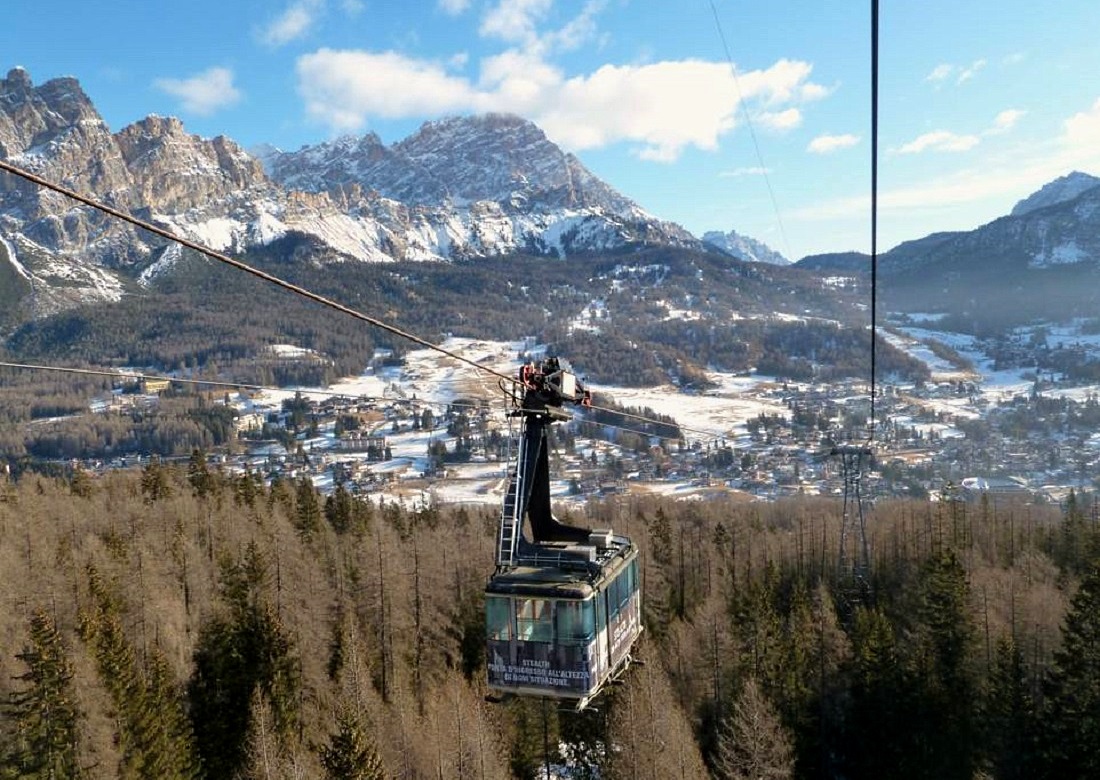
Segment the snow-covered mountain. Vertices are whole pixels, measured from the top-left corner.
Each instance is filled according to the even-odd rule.
[[[790,265],[791,261],[762,242],[732,230],[727,233],[723,233],[719,231],[707,231],[702,238],[703,242],[711,247],[731,256],[749,262],[760,262],[778,265]]]
[[[1039,190],[1016,204],[1011,212],[1011,216],[1021,216],[1029,212],[1074,199],[1087,190],[1100,186],[1100,178],[1078,171],[1074,171],[1045,185]]]
[[[576,158],[559,150],[533,123],[503,115],[448,119],[424,125],[416,134],[388,148],[374,135],[343,139],[289,153],[267,148],[252,156],[227,137],[205,139],[187,133],[179,119],[151,116],[112,134],[75,78],[54,79],[36,88],[26,70],[16,68],[0,81],[0,155],[13,164],[145,218],[214,249],[236,252],[271,242],[292,232],[311,236],[339,259],[371,262],[466,259],[522,252],[560,256],[651,244],[698,247],[698,241],[679,226],[655,218],[588,172]],[[0,176],[0,254],[35,293],[26,298],[36,317],[84,300],[113,299],[152,278],[176,257],[163,242],[13,176]]]

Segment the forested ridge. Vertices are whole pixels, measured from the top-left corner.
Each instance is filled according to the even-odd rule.
[[[791,268],[763,267],[714,254],[659,248],[630,253],[555,259],[516,256],[457,263],[412,263],[373,264],[339,261],[306,237],[293,234],[241,258],[249,264],[436,343],[449,335],[512,340],[534,337],[568,359],[592,381],[638,386],[674,381],[689,387],[706,385],[705,370],[757,371],[803,381],[866,375],[869,350],[866,316],[858,307],[861,291],[827,287],[817,275]],[[185,249],[171,270],[116,302],[87,305],[1,331],[8,359],[101,367],[121,365],[159,371],[200,371],[205,378],[264,384],[325,384],[363,369],[377,346],[404,351],[409,343]],[[928,370],[884,341],[879,344],[884,370],[914,380],[927,379]],[[264,348],[284,342],[315,351],[316,360],[281,361]],[[594,303],[603,316],[585,319]]]
[[[1095,517],[1073,500],[1064,508],[1021,505],[880,502],[869,513],[872,564],[867,580],[836,570],[841,504],[829,498],[774,503],[678,502],[627,496],[588,505],[583,514],[563,519],[627,533],[642,546],[645,631],[637,664],[585,714],[562,713],[535,700],[486,703],[482,590],[492,568],[496,509],[367,503],[340,490],[324,498],[306,481],[262,485],[253,475],[223,475],[196,453],[189,464],[91,476],[79,470],[63,479],[26,473],[0,491],[0,778],[483,778],[534,777],[544,761],[544,721],[552,762],[571,761],[577,778],[1086,778],[1100,775],[1100,540]]]

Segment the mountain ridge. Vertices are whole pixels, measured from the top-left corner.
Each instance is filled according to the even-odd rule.
[[[295,232],[311,235],[345,260],[383,262],[398,260],[456,261],[520,252],[552,256],[628,250],[654,244],[698,248],[701,243],[680,226],[655,218],[590,173],[576,158],[556,148],[534,124],[505,114],[438,120],[390,148],[373,135],[305,148],[296,153],[266,151],[258,160],[225,135],[210,140],[188,133],[180,119],[151,115],[113,134],[75,78],[63,77],[35,87],[27,71],[17,67],[0,80],[0,153],[13,164],[128,211],[216,250],[240,252]],[[148,280],[146,270],[160,259],[165,243],[11,175],[0,177],[0,232],[34,285],[33,316],[44,316],[84,301],[114,299]]]

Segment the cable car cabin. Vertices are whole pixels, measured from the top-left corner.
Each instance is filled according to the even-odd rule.
[[[641,633],[641,602],[637,547],[626,538],[605,533],[609,546],[590,546],[594,567],[579,569],[569,563],[514,566],[491,577],[486,590],[486,607],[488,678],[490,688],[499,692],[574,700],[577,708],[582,710],[606,683],[620,675],[630,663],[632,646]]]
[[[565,365],[553,357],[521,369],[522,400],[512,396],[517,408],[511,413],[522,421],[517,460],[504,500],[497,542],[496,570],[486,586],[488,685],[496,692],[571,700],[579,710],[585,707],[609,681],[621,674],[630,663],[632,647],[642,631],[638,549],[627,537],[614,535],[611,530],[590,530],[561,524],[551,513],[547,430],[551,423],[569,418],[560,408],[564,401],[587,405],[589,396]],[[525,519],[530,527],[530,540],[524,533]]]

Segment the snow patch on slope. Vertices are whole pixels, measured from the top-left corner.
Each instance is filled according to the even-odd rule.
[[[4,237],[0,236],[0,244],[4,247],[7,258],[18,274],[28,281],[32,281],[31,275],[19,261],[13,244],[8,241]]]
[[[149,287],[158,277],[172,270],[182,256],[182,246],[173,242],[167,247],[158,260],[142,271],[137,282],[144,287]]]
[[[1034,255],[1029,263],[1029,268],[1045,268],[1062,265],[1076,264],[1090,259],[1089,253],[1078,246],[1075,240],[1069,240],[1042,252]]]

